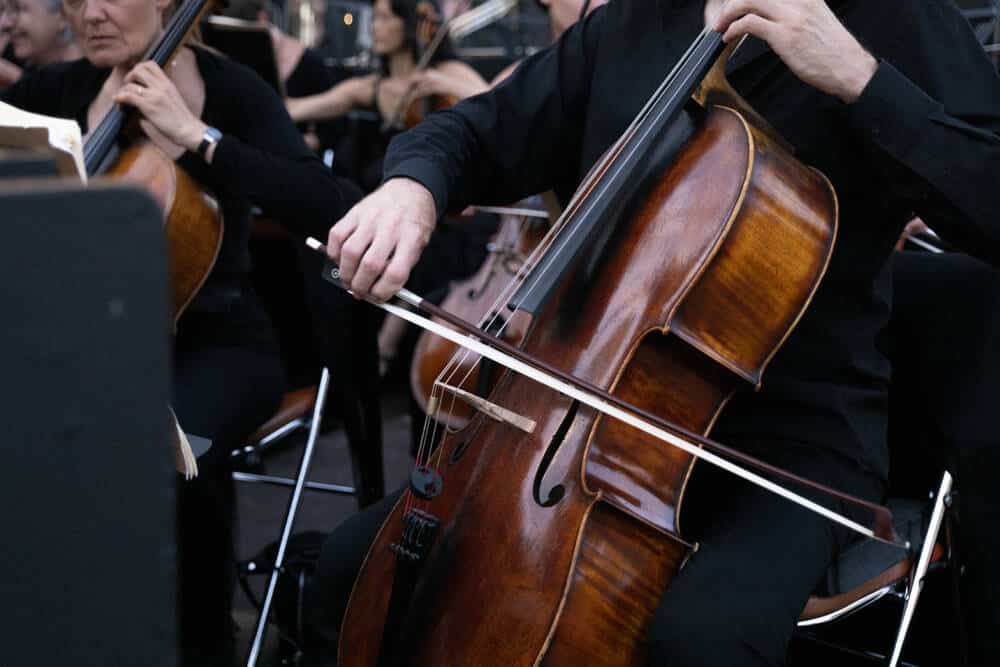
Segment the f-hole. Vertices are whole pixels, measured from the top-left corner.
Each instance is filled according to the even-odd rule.
[[[533,488],[533,495],[536,502],[543,507],[551,507],[557,504],[564,496],[565,488],[562,484],[557,484],[543,494],[542,483],[544,479],[576,416],[579,406],[579,402],[574,400],[549,444],[536,472]]]

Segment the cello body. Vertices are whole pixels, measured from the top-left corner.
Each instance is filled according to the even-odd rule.
[[[489,245],[487,257],[478,271],[468,278],[453,284],[441,307],[465,320],[485,324],[492,321],[505,322],[501,338],[518,346],[526,331],[531,318],[525,313],[511,312],[506,304],[496,305],[503,291],[521,270],[526,260],[544,235],[540,226],[518,216],[504,215],[499,228]],[[410,372],[411,395],[427,416],[436,417],[439,411],[429,409],[435,381],[453,358],[458,350],[456,344],[423,331],[414,349]],[[450,372],[459,387],[473,393],[480,389],[479,360],[475,355],[459,354],[457,364],[450,366]],[[474,414],[473,408],[456,402],[449,411],[439,413],[447,427],[454,429],[464,427]]]
[[[477,413],[461,431],[447,434],[438,446],[437,467],[444,482],[439,496],[415,504],[437,519],[436,535],[418,565],[398,554],[414,499],[404,495],[372,544],[351,596],[340,636],[338,665],[356,667],[381,665],[494,666],[567,665],[620,666],[645,664],[647,629],[656,606],[692,549],[680,530],[684,493],[694,462],[691,456],[608,419],[526,378],[508,373],[501,375],[488,400],[535,422],[530,434]],[[764,369],[807,308],[833,251],[837,216],[836,194],[824,176],[796,161],[781,144],[731,107],[713,106],[703,113],[692,136],[664,172],[654,177],[584,278],[576,266],[534,318],[521,346],[529,354],[691,431],[706,434],[736,389],[759,386]]]
[[[215,264],[222,242],[224,227],[220,209],[215,200],[203,191],[183,169],[149,141],[140,141],[122,153],[105,175],[111,178],[135,184],[145,189],[160,205],[164,213],[164,230],[166,234],[172,316],[175,323],[204,283]]]

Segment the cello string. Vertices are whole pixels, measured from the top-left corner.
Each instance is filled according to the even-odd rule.
[[[649,141],[657,126],[679,95],[686,90],[699,68],[687,66],[693,57],[699,65],[710,55],[715,46],[709,36],[715,33],[706,27],[682,56],[652,95],[613,147],[604,170],[595,169],[577,192],[570,204],[573,209],[562,216],[547,239],[530,257],[536,260],[540,254],[543,267],[550,267],[566,248],[571,239],[559,233],[566,227],[565,221],[577,215],[584,216],[591,214],[597,204],[608,192],[615,181]],[[499,303],[512,296],[516,281],[512,281],[494,302],[490,325],[495,324],[500,314]],[[417,453],[424,455],[436,440],[436,424],[431,430],[430,444],[421,440]],[[543,272],[533,272],[534,282],[527,287],[525,294],[530,294],[541,287],[541,276]],[[460,365],[448,363],[438,379],[448,371],[449,382],[454,380],[454,370]],[[598,192],[586,199],[580,194],[587,191],[596,181]],[[511,318],[506,317],[500,327],[499,336],[504,332]],[[473,353],[465,349],[461,356],[462,364]],[[453,414],[455,399],[452,395],[448,416]],[[462,380],[466,381],[471,374],[471,368]],[[440,401],[435,416],[440,417]],[[665,105],[663,98],[669,93]]]

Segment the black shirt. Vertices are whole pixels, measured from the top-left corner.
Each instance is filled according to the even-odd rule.
[[[892,308],[887,260],[904,224],[916,213],[952,242],[995,263],[1000,259],[1000,186],[1000,79],[951,0],[845,0],[831,4],[854,35],[881,61],[874,77],[856,104],[848,105],[801,82],[761,42],[745,45],[731,63],[730,77],[739,91],[795,146],[798,158],[830,176],[840,200],[840,232],[830,267],[812,305],[764,375],[762,391],[737,396],[726,409],[714,432],[720,440],[742,442],[777,441],[829,449],[884,479],[888,476],[886,417],[890,366],[876,342]],[[703,0],[615,0],[569,30],[555,46],[531,57],[502,86],[434,116],[393,142],[385,163],[385,177],[407,176],[427,185],[441,211],[470,203],[507,202],[553,187],[565,200],[596,160],[619,135],[703,27]]]
[[[196,59],[206,90],[202,121],[223,131],[210,165],[197,155],[186,151],[177,161],[198,183],[218,196],[224,216],[224,237],[218,260],[207,282],[192,305],[192,309],[211,309],[213,287],[242,285],[250,266],[248,243],[250,213],[253,205],[301,234],[315,234],[326,229],[347,210],[334,176],[306,147],[277,95],[251,70],[211,51],[195,48]],[[23,78],[1,94],[4,101],[29,111],[76,120],[87,133],[87,111],[111,70],[96,68],[84,59],[42,68]]]

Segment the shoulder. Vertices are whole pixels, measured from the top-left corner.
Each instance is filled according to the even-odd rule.
[[[262,101],[261,96],[271,97],[277,100],[279,99],[274,90],[250,68],[216,51],[201,47],[196,47],[192,49],[196,55],[198,66],[206,87],[216,98],[223,97],[230,103],[241,104],[251,98],[255,104]]]

